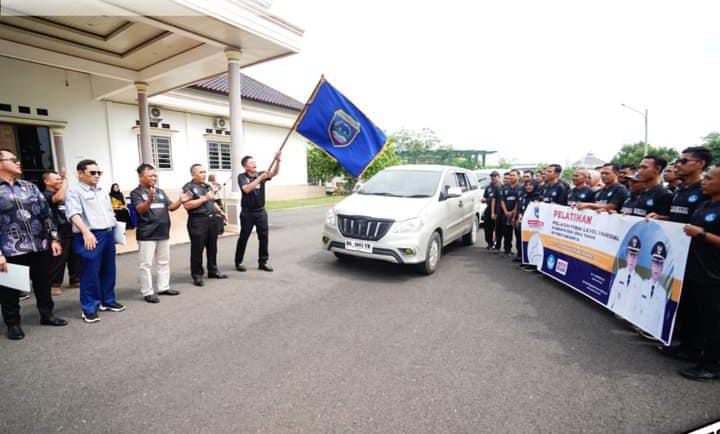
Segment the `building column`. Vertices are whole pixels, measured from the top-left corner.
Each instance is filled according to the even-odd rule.
[[[225,53],[228,63],[230,124],[231,134],[231,151],[232,179],[231,183],[232,187],[232,191],[236,193],[240,191],[237,181],[239,174],[243,172],[241,161],[245,154],[242,115],[241,88],[240,62],[241,56],[241,50],[227,50]]]
[[[54,145],[54,149],[57,165],[56,170],[59,174],[63,170],[67,170],[65,158],[64,143],[64,127],[51,127],[52,138]]]
[[[137,93],[139,116],[140,144],[141,144],[141,163],[153,164],[152,149],[150,134],[149,111],[147,94],[148,84],[144,82],[135,82]]]

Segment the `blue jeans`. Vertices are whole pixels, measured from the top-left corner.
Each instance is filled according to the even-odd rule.
[[[108,305],[116,302],[115,292],[116,274],[116,254],[114,234],[112,230],[109,231],[93,231],[97,241],[96,248],[88,251],[84,246],[82,234],[75,234],[73,247],[82,260],[82,269],[80,281],[80,301],[83,312],[88,313],[97,313],[100,304]]]

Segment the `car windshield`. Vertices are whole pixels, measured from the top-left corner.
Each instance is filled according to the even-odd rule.
[[[429,197],[433,195],[437,188],[441,174],[439,171],[403,170],[386,170],[377,174],[361,187],[359,194],[391,196],[396,197]]]

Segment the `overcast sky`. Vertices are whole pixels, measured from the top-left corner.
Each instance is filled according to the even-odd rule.
[[[680,148],[701,142],[700,137],[720,127],[720,1],[610,0],[597,1],[531,0],[478,1],[320,0],[274,0],[272,11],[305,29],[301,54],[245,69],[248,74],[304,102],[322,73],[384,130],[431,128],[444,142],[457,148],[498,150],[497,156],[522,162],[574,161],[590,151],[607,160],[624,144],[644,139],[643,117],[621,106],[621,102],[649,112],[649,143]]]

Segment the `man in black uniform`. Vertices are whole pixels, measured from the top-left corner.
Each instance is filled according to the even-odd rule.
[[[503,174],[503,181],[494,198],[492,204],[492,218],[495,222],[495,233],[493,253],[500,253],[502,248],[504,232],[503,221],[502,201],[505,194],[506,194],[510,184],[510,175],[508,171]]]
[[[258,172],[254,159],[250,156],[243,157],[242,162],[245,173],[238,175],[238,183],[242,192],[241,213],[240,217],[241,231],[237,242],[235,254],[235,266],[238,271],[245,272],[246,268],[243,264],[244,256],[247,243],[254,227],[256,228],[259,243],[258,268],[272,273],[273,269],[268,263],[269,256],[268,245],[268,217],[265,208],[265,183],[277,175],[279,171],[281,153],[277,152],[269,172],[262,171]]]
[[[665,182],[665,186],[670,192],[674,194],[677,189],[682,183],[682,178],[678,176],[676,161],[674,161],[669,163],[663,173],[663,181]]]
[[[685,227],[685,233],[691,237],[691,243],[689,251],[683,292],[687,288],[697,295],[699,308],[699,342],[701,346],[698,365],[681,370],[680,374],[689,379],[703,381],[720,379],[720,289],[720,229],[720,165],[714,167],[705,175],[702,191],[712,199],[699,206]]]
[[[182,189],[185,195],[189,195],[193,198],[182,203],[188,214],[187,227],[191,243],[191,275],[195,286],[204,286],[203,277],[204,273],[202,259],[203,250],[206,250],[208,278],[224,279],[228,276],[219,271],[217,265],[217,241],[223,221],[227,221],[227,216],[214,200],[213,187],[206,183],[206,171],[201,164],[193,164],[190,169],[193,180],[185,184]]]
[[[562,168],[559,164],[550,164],[545,170],[545,182],[541,191],[541,200],[546,203],[554,203],[560,205],[567,205],[569,189],[568,185],[560,179]]]
[[[53,256],[50,271],[52,286],[52,296],[62,296],[61,286],[64,279],[64,273],[67,265],[69,276],[69,287],[79,288],[81,265],[81,257],[72,249],[73,237],[72,224],[67,220],[64,203],[68,185],[64,172],[60,175],[53,171],[47,171],[41,176],[46,188],[43,193],[51,209],[54,221],[58,229],[62,249],[62,253],[58,256]]]
[[[640,194],[645,190],[644,185],[635,174],[627,177],[627,181],[630,185],[629,195],[627,197],[620,210],[621,213],[625,215],[632,215],[634,211],[635,205],[638,199]]]
[[[660,176],[667,165],[667,161],[660,157],[649,155],[644,157],[639,166],[638,175],[639,180],[644,184],[645,189],[639,196],[633,210],[633,215],[643,217],[650,215],[665,217],[669,216],[672,200],[672,194],[664,187],[660,181]]]
[[[665,218],[653,213],[648,215],[649,218],[665,219],[675,222],[687,224],[697,208],[709,199],[702,191],[702,179],[703,173],[709,166],[712,159],[712,153],[706,148],[701,146],[687,148],[682,153],[681,158],[677,160],[677,176],[684,181],[674,193],[669,215]],[[677,314],[675,332],[679,344],[669,347],[661,346],[657,348],[664,354],[681,358],[691,358],[699,353],[700,344],[697,340],[700,335],[699,327],[700,309],[698,295],[694,291],[692,286],[684,285]]]
[[[483,195],[482,202],[486,204],[486,207],[483,214],[485,241],[486,241],[488,250],[492,249],[494,245],[494,240],[495,222],[492,210],[494,199],[497,195],[500,189],[499,174],[497,171],[492,171],[490,175],[491,182],[485,189]]]
[[[604,187],[596,192],[594,196],[594,204],[591,201],[581,202],[576,205],[578,209],[589,209],[597,211],[614,212],[619,212],[628,195],[626,188],[618,182],[618,166],[612,163],[608,163],[599,170]]]
[[[572,177],[573,187],[568,196],[568,205],[572,206],[582,202],[593,202],[594,192],[588,184],[589,180],[589,175],[587,169],[576,169],[573,173]]]
[[[628,178],[633,176],[637,173],[637,168],[635,164],[625,164],[620,166],[618,174],[618,182],[624,186],[628,189],[630,188],[630,181]]]
[[[501,226],[503,241],[503,249],[506,256],[511,257],[511,253],[515,219],[517,211],[517,205],[524,189],[519,185],[519,179],[520,175],[519,171],[514,169],[510,171],[508,177],[510,185],[505,188],[500,202],[501,206],[501,213],[498,215],[497,224]]]

